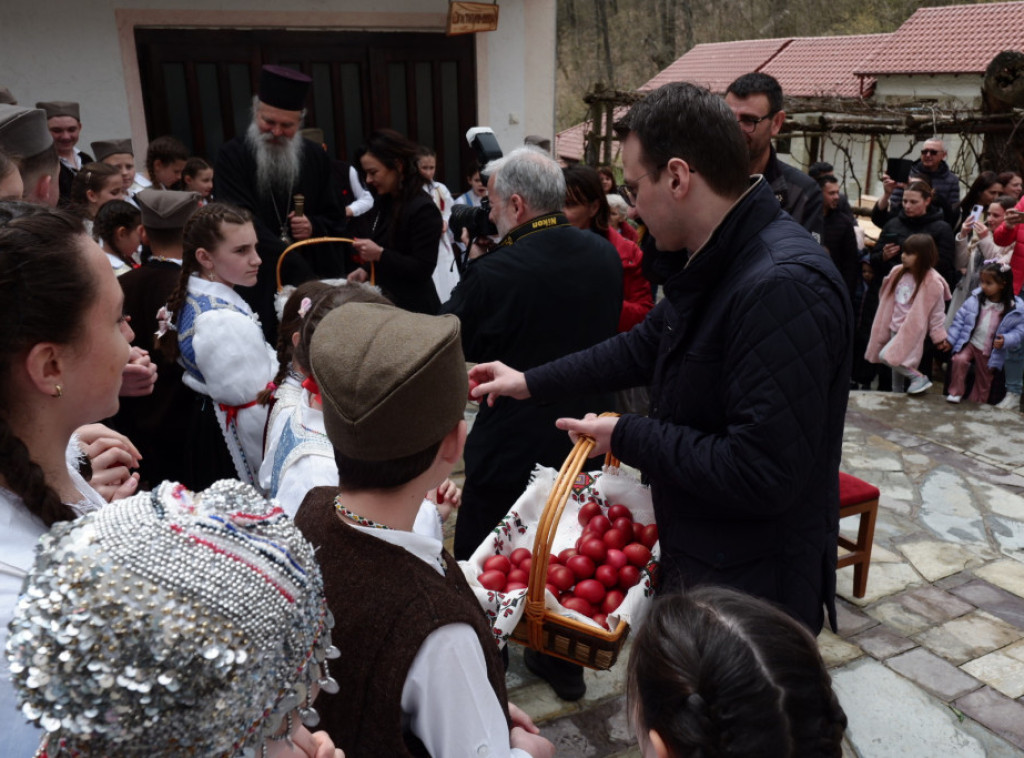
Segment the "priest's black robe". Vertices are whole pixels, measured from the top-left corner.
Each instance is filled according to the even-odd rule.
[[[305,214],[313,225],[312,237],[344,236],[346,216],[338,201],[331,161],[321,146],[302,138],[302,151],[299,177],[289,193],[273,197],[259,193],[257,188],[255,155],[243,138],[235,137],[222,146],[216,159],[214,193],[218,200],[243,207],[253,214],[261,263],[257,284],[253,287],[238,287],[237,290],[259,316],[268,342],[276,345],[277,320],[273,305],[276,288],[276,269],[279,258],[289,243],[282,240],[282,227],[287,228],[287,215],[293,208],[293,195],[302,194],[305,199]],[[297,284],[315,278],[344,277],[346,270],[345,258],[348,246],[321,244],[298,249],[287,256],[282,267],[282,283]]]

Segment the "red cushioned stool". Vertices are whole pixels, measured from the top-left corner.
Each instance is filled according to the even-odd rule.
[[[853,591],[855,597],[862,598],[865,594],[880,492],[874,485],[853,476],[840,472],[839,477],[840,505],[839,519],[857,515],[861,516],[856,541],[853,541],[840,535],[838,539],[839,545],[851,552],[838,557],[837,568],[854,565]]]

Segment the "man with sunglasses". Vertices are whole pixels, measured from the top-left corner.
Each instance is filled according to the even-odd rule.
[[[852,311],[846,286],[828,255],[795,220],[783,212],[764,176],[749,176],[747,148],[735,117],[720,97],[692,84],[676,81],[646,95],[615,128],[621,142],[626,192],[662,250],[657,263],[665,282],[665,296],[638,326],[590,348],[521,372],[495,361],[472,368],[473,396],[491,403],[503,395],[543,406],[561,397],[650,385],[649,416],[560,418],[558,428],[596,439],[595,455],[609,450],[624,463],[639,468],[650,482],[661,542],[661,592],[704,584],[723,584],[778,603],[815,633],[822,629],[826,607],[834,627],[838,518],[838,474],[852,353]]]
[[[914,163],[910,171],[910,182],[919,179],[926,181],[931,187],[936,196],[932,201],[941,208],[948,223],[954,224],[957,217],[956,209],[960,199],[960,178],[951,171],[946,161],[947,153],[942,140],[937,138],[931,138],[923,144],[920,154],[920,159]],[[894,181],[887,174],[883,174],[883,194],[878,200],[872,214],[872,221],[880,226],[900,212],[905,185]]]
[[[779,134],[786,116],[783,106],[783,93],[779,82],[772,76],[761,73],[748,73],[734,80],[727,89],[724,99],[737,118],[749,151],[749,173],[764,175],[782,208],[810,232],[819,243],[823,234],[823,206],[820,190],[816,182],[806,174],[780,160],[772,144],[772,138]]]

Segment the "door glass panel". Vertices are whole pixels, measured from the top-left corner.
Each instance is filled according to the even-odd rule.
[[[460,169],[460,147],[464,133],[471,125],[459,128],[459,97],[457,65],[454,61],[441,62],[441,106],[444,161],[444,175],[449,186],[460,186],[463,181]]]
[[[170,134],[180,139],[191,152],[194,148],[192,135],[185,74],[185,67],[183,63],[165,63],[162,67],[164,76],[165,94],[169,114],[170,126]]]
[[[408,116],[406,82],[406,67],[404,63],[389,63],[387,67],[389,92],[390,118],[389,126],[404,135],[408,135]]]
[[[335,133],[333,95],[331,85],[331,78],[330,65],[325,63],[315,63],[312,67],[314,105],[316,121],[314,125],[323,130],[328,154],[333,157],[337,155],[337,149]]]
[[[251,81],[249,64],[233,63],[228,65],[228,75],[230,90],[230,97],[234,121],[234,133],[240,136],[244,135],[251,121],[252,100],[254,92]]]
[[[436,149],[434,131],[434,117],[435,107],[432,84],[431,63],[427,62],[417,62],[414,69],[416,97],[416,117],[417,127],[416,140],[421,144]]]
[[[342,107],[344,127],[346,155],[340,157],[351,162],[352,156],[355,150],[365,142],[360,73],[360,64],[342,64],[340,68]]]
[[[221,114],[219,85],[217,75],[217,64],[211,63],[196,63],[196,75],[198,84],[200,108],[205,142],[204,153],[209,157],[214,157],[224,141],[224,127]]]

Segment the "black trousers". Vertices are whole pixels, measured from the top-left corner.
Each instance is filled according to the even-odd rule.
[[[498,524],[525,489],[526,483],[521,486],[491,487],[482,487],[467,478],[462,495],[462,503],[458,511],[454,542],[454,557],[458,560],[467,560],[480,544]]]

